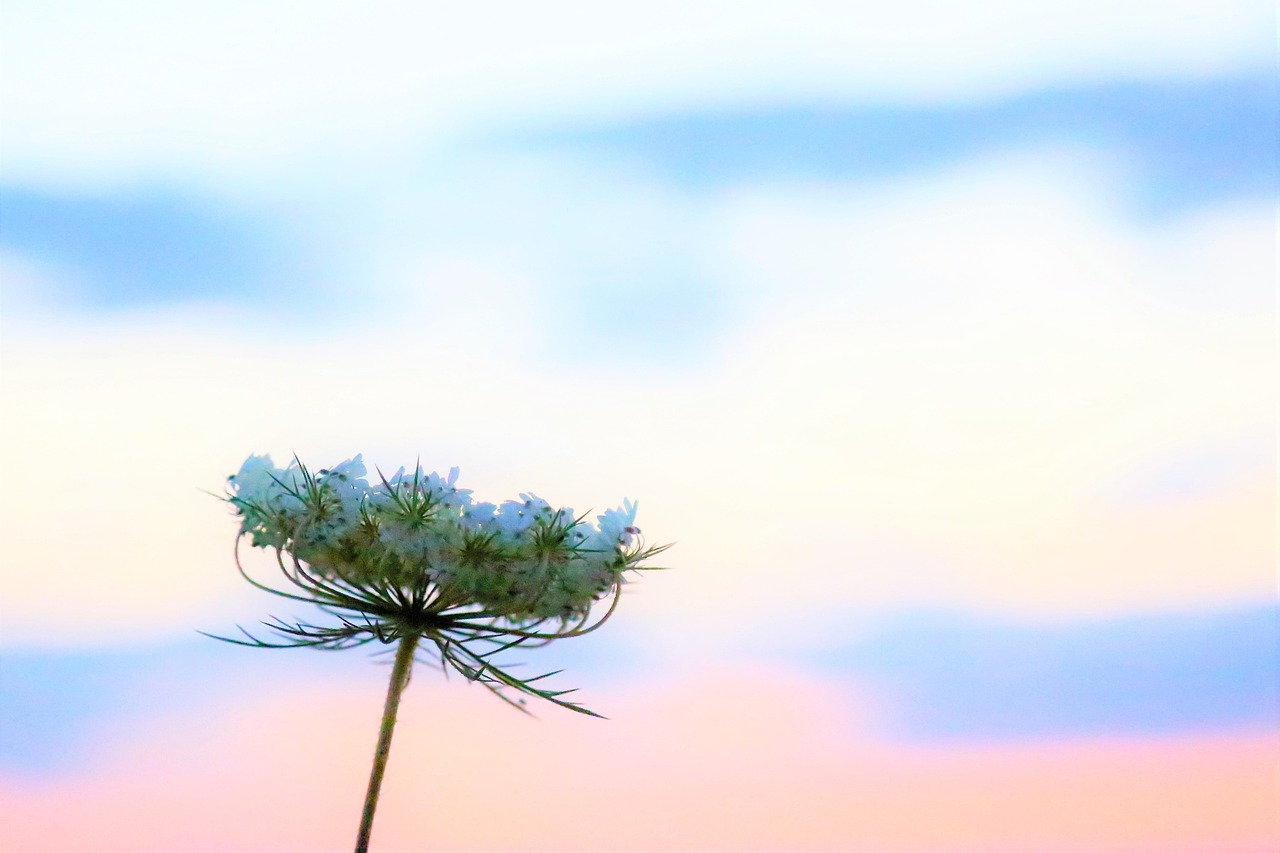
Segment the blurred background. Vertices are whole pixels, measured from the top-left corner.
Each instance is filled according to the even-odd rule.
[[[197,636],[296,612],[241,581],[231,558],[236,523],[217,497],[249,452],[325,467],[360,452],[372,466],[462,467],[460,484],[495,502],[529,490],[581,512],[639,500],[638,523],[674,570],[637,577],[605,630],[521,655],[610,721],[544,707],[523,718],[475,686],[420,667],[405,697],[373,840],[384,851],[1083,850],[1271,850],[1280,848],[1280,619],[1276,595],[1276,304],[1277,88],[1274,5],[1264,0],[693,3],[4,2],[0,40],[0,412],[6,474],[0,575],[0,849],[12,851],[340,851],[353,843],[389,669],[384,655],[240,649]]]

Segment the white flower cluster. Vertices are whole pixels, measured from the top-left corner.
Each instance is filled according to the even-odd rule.
[[[568,618],[585,614],[595,602],[621,581],[622,573],[641,558],[634,502],[603,512],[594,525],[565,508],[557,509],[531,493],[498,505],[473,501],[469,490],[456,488],[457,467],[447,476],[403,469],[371,486],[360,455],[314,474],[296,461],[281,470],[266,456],[250,456],[229,482],[229,500],[241,518],[241,532],[250,536],[253,545],[287,552],[320,577],[356,584],[421,590],[432,584],[451,606],[477,604],[490,613],[516,619]]]

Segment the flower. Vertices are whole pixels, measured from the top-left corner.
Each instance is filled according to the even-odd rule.
[[[603,544],[612,544],[624,547],[630,544],[634,536],[639,535],[639,529],[634,526],[637,507],[636,503],[624,499],[623,508],[607,510],[598,517],[600,536]]]
[[[314,603],[339,621],[327,626],[277,621],[267,624],[284,642],[269,642],[250,637],[249,645],[307,645],[331,649],[410,637],[431,640],[440,662],[499,692],[507,687],[589,713],[551,691],[503,672],[490,658],[495,652],[532,640],[550,640],[587,633],[605,620],[587,625],[593,606],[612,595],[611,614],[627,571],[649,568],[640,564],[665,548],[645,547],[635,526],[636,504],[629,500],[600,514],[594,524],[529,492],[498,504],[472,501],[470,490],[458,488],[456,466],[445,477],[417,466],[370,482],[361,455],[313,473],[296,459],[282,470],[269,457],[253,455],[228,480],[227,500],[240,519],[240,536],[248,536],[252,546],[273,550],[291,589],[276,589],[245,575],[255,586],[284,597]]]

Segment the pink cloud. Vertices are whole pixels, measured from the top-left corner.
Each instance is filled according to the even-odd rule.
[[[405,699],[374,835],[374,850],[687,851],[788,850],[1259,850],[1280,848],[1280,742],[1273,732],[1170,738],[949,746],[891,743],[875,737],[867,723],[875,699],[784,670],[752,669],[691,674],[586,697],[611,721],[588,720],[547,706],[534,721],[516,714],[475,687],[442,683],[423,669]],[[8,778],[0,787],[6,851],[318,851],[351,849],[380,709],[379,693],[363,679],[359,685],[314,684],[304,693],[276,694],[159,721],[147,731],[119,737],[103,763],[78,777],[36,782]]]

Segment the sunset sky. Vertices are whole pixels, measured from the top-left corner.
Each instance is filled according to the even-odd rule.
[[[337,851],[351,848],[385,692],[386,655],[248,650],[199,637],[298,613],[240,580],[231,555],[237,522],[216,496],[250,452],[326,467],[358,453],[387,472],[420,459],[491,502],[529,491],[580,511],[639,500],[638,524],[672,570],[635,576],[605,629],[516,656],[610,719],[596,721],[547,706],[524,718],[473,685],[420,667],[406,693],[373,838],[375,851],[1258,851],[1280,849],[1280,607],[1277,602],[1277,95],[1274,6],[1268,2],[696,3],[592,4],[0,2],[0,434],[6,447],[0,597],[0,851]]]

